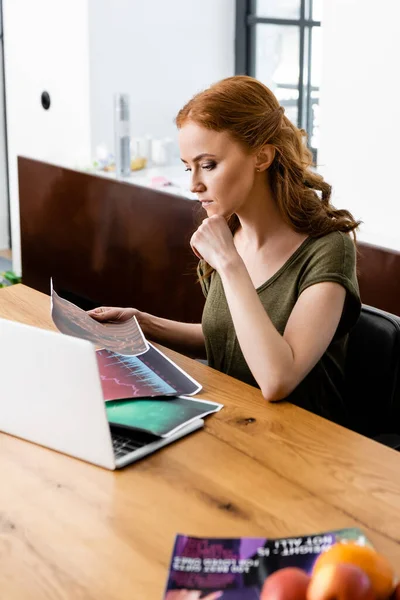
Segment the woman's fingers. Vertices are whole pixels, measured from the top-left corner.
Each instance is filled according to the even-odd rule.
[[[197,257],[201,260],[203,259],[203,258],[196,248],[195,244],[196,242],[197,232],[195,232],[192,236],[190,241],[190,245],[192,250]]]
[[[195,246],[191,245],[192,250],[197,257],[197,259],[198,257],[201,261],[203,258],[200,253],[196,250]]]
[[[88,311],[89,316],[100,322],[113,321],[128,320],[129,316],[124,317],[124,309],[115,307],[98,307],[98,308]]]

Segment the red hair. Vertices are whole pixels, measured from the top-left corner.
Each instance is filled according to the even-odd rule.
[[[284,219],[296,231],[315,237],[321,236],[334,231],[354,232],[360,222],[356,221],[348,210],[337,210],[330,202],[331,186],[318,174],[312,170],[312,155],[306,144],[306,133],[291,123],[273,93],[261,82],[249,76],[234,76],[222,80],[194,96],[179,112],[175,120],[178,128],[191,121],[206,128],[219,132],[226,131],[248,152],[258,152],[266,143],[275,147],[275,157],[268,171],[269,181],[273,195]],[[239,223],[235,214],[227,220],[233,233],[236,229]]]

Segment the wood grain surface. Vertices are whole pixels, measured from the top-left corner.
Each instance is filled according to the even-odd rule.
[[[204,385],[199,397],[224,403],[224,409],[206,420],[205,428],[118,472],[111,472],[4,434],[0,434],[0,597],[9,600],[52,599],[161,600],[175,534],[272,537],[297,535],[350,526],[360,526],[377,548],[389,558],[396,570],[400,573],[400,454],[379,444],[286,403],[266,404],[258,390],[213,370],[200,363],[163,348],[163,351]],[[0,291],[0,317],[52,329],[49,297],[20,284]]]

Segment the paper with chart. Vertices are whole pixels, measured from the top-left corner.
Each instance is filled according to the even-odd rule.
[[[127,321],[122,323],[110,323],[104,324],[96,321],[87,314],[87,312],[65,299],[60,297],[54,290],[51,281],[51,313],[53,321],[59,330],[63,333],[71,336],[85,339],[93,342],[97,346],[123,355],[136,356],[140,355],[148,351],[149,347],[135,316]]]
[[[201,385],[165,355],[146,340],[135,318],[120,324],[103,324],[94,320],[83,310],[58,295],[51,284],[51,312],[54,323],[62,333],[89,340],[101,348],[96,353],[103,394],[105,401],[182,395],[192,396],[202,389]]]
[[[96,352],[104,398],[106,401],[116,399],[179,395],[191,396],[201,390],[202,386],[194,379],[173,362],[159,350],[149,343],[149,350],[139,356],[124,356],[101,349]]]

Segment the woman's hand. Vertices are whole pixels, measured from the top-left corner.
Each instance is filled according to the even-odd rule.
[[[105,323],[123,323],[135,316],[146,338],[152,341],[157,342],[175,350],[195,358],[206,358],[206,352],[203,331],[200,323],[182,323],[158,317],[138,310],[134,308],[127,308],[102,306],[86,312],[91,317],[97,321]]]
[[[205,219],[197,230],[192,236],[190,243],[193,251],[199,259],[203,259],[212,267],[217,271],[222,267],[229,263],[231,260],[239,257],[233,241],[233,237],[225,219],[220,216],[214,215]]]
[[[139,314],[139,310],[132,308],[106,307],[102,306],[88,311],[88,315],[97,321],[102,322],[115,322],[119,323],[124,322]]]

